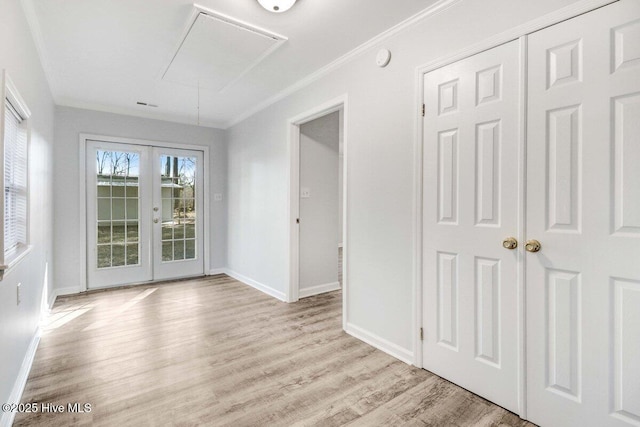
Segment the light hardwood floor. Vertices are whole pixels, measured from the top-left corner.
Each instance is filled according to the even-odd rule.
[[[341,291],[334,292],[304,299],[294,304],[282,303],[224,275],[206,278],[98,292],[58,299],[50,317],[50,325],[42,338],[23,397],[22,402],[73,403],[91,403],[91,413],[35,414],[17,414],[15,425],[67,426],[72,425],[123,426],[162,425],[296,426],[311,425],[333,426],[342,425],[523,426],[530,425],[511,413],[426,371],[409,366],[344,333],[341,328]]]

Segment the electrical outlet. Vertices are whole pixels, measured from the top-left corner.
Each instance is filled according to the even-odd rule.
[[[21,301],[21,283],[18,283],[16,289],[17,306],[18,305],[19,305]]]
[[[311,197],[310,192],[311,192],[310,188],[306,188],[304,187],[302,188],[301,189],[301,198],[309,198]]]
[[[215,193],[214,196],[214,201],[218,202],[221,201],[222,201],[223,197],[222,193]]]

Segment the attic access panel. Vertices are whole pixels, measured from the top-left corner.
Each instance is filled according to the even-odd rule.
[[[287,38],[207,9],[194,5],[196,9],[185,34],[172,59],[162,77],[164,81],[214,90],[220,92],[232,85],[285,42]]]

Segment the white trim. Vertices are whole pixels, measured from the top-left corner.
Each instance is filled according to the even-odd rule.
[[[304,298],[324,293],[331,292],[341,289],[341,286],[339,282],[331,282],[333,283],[328,283],[300,289],[298,294],[299,298]]]
[[[286,302],[286,295],[282,292],[274,289],[266,285],[234,271],[229,269],[225,269],[225,273],[229,276],[239,281],[260,291],[281,301]]]
[[[352,60],[359,55],[372,48],[403,30],[415,24],[420,21],[433,16],[447,9],[461,0],[440,0],[435,3],[365,42],[334,61],[330,63],[260,103],[232,119],[225,124],[224,129],[227,129],[239,123],[266,108],[322,78]]]
[[[63,288],[60,288],[53,291],[56,298],[60,296],[72,295],[81,293],[87,291],[87,289],[82,287],[67,287]]]
[[[351,323],[347,323],[344,329],[346,333],[398,359],[401,361],[411,365],[415,355],[409,350],[378,336]]]
[[[527,74],[528,50],[528,43],[527,36],[523,35],[519,39],[520,65],[520,81],[519,120],[518,129],[519,133],[518,142],[518,177],[520,184],[518,189],[517,238],[519,242],[524,242],[526,234],[526,167],[527,101],[528,97],[527,88],[528,78]],[[525,261],[524,252],[520,249],[517,253],[517,295],[518,329],[518,397],[519,417],[527,419],[527,395],[526,372],[526,314]]]
[[[12,106],[21,117],[19,117],[23,120],[28,120],[31,116],[31,112],[26,103],[24,99],[20,94],[17,88],[13,82],[6,70],[3,70],[4,85],[6,91],[4,94],[4,98],[8,99]]]
[[[59,295],[61,295],[58,290],[54,289],[49,296],[47,303],[48,308],[44,314],[43,315],[43,319],[45,319],[48,315],[53,307]]]
[[[7,275],[31,252],[32,248],[30,244],[31,234],[31,185],[30,170],[31,158],[30,154],[31,146],[31,112],[24,99],[11,79],[7,70],[3,68],[2,73],[2,85],[0,89],[1,98],[0,109],[0,177],[4,177],[4,168],[5,164],[4,160],[5,146],[4,142],[5,134],[5,120],[6,100],[10,104],[9,108],[20,117],[17,119],[22,121],[20,125],[27,133],[26,162],[27,175],[26,180],[26,241],[22,243],[17,251],[7,258],[4,245],[5,230],[4,227],[5,215],[4,208],[0,209],[0,282]],[[5,202],[5,196],[4,192],[0,196],[0,206],[4,206]]]
[[[14,271],[16,266],[24,259],[25,259],[28,254],[30,254],[33,249],[33,245],[23,245],[19,251],[11,257],[10,261],[6,263],[3,267],[4,271],[1,276],[3,281],[7,276],[9,276],[13,270]]]
[[[110,106],[63,97],[60,97],[55,100],[57,106],[115,114],[166,122],[217,129],[226,129],[225,123],[201,117],[199,123],[195,114],[191,115],[182,115],[178,117],[173,115],[167,114],[147,107],[135,105],[131,107],[117,106]]]
[[[583,0],[483,40],[457,52],[442,57],[416,68],[415,77],[417,81],[416,130],[414,144],[414,151],[416,159],[414,183],[414,217],[415,221],[414,272],[414,293],[415,297],[414,318],[417,331],[423,324],[422,241],[423,237],[422,210],[423,140],[423,124],[421,110],[424,99],[424,89],[423,84],[424,74],[516,39],[520,39],[521,47],[521,66],[526,67],[526,51],[522,53],[522,45],[526,46],[526,35],[615,2],[619,0]],[[524,258],[520,255],[518,259],[518,351],[519,373],[518,384],[518,400],[520,416],[526,418],[526,312],[525,314],[526,298],[524,278]],[[519,113],[521,119],[519,141],[519,172],[521,181],[519,195],[520,210],[518,214],[519,230],[518,240],[523,241],[525,234],[525,197],[524,190],[526,186],[526,105],[521,105]],[[415,365],[422,368],[422,342],[414,332]],[[526,90],[526,80],[522,80],[523,90]],[[527,79],[523,72],[521,79]]]
[[[289,231],[289,283],[287,288],[286,297],[286,302],[295,302],[300,298],[299,293],[299,226],[296,221],[299,216],[299,201],[300,125],[336,111],[343,110],[342,121],[343,159],[343,227],[342,231],[343,261],[342,266],[343,288],[343,328],[346,327],[348,316],[347,304],[348,298],[348,181],[348,93],[340,96],[315,107],[287,120],[287,127],[289,158],[289,180],[288,209],[290,230]]]
[[[413,244],[414,250],[413,259],[414,265],[413,272],[412,291],[415,296],[412,310],[414,326],[411,336],[413,340],[414,357],[413,364],[419,368],[423,367],[422,347],[423,343],[417,332],[423,327],[423,296],[422,275],[423,213],[423,129],[424,121],[421,113],[424,100],[424,73],[417,68],[415,72],[417,114],[414,115],[414,142],[414,170],[413,197]]]
[[[209,270],[208,275],[214,275],[227,274],[227,269],[225,268],[217,268]]]
[[[15,381],[10,395],[7,402],[0,402],[3,403],[21,403],[21,399],[25,388],[40,340],[41,332],[38,326],[32,338]],[[10,427],[13,423],[16,413],[17,412],[2,412],[0,418],[0,426],[5,427]]]
[[[88,291],[87,264],[87,244],[86,179],[86,146],[88,140],[144,146],[200,151],[203,151],[204,169],[203,180],[204,190],[203,194],[204,220],[203,274],[210,270],[210,257],[211,253],[210,240],[210,216],[211,212],[209,188],[210,184],[210,157],[208,145],[190,144],[184,144],[151,140],[82,133],[79,134],[79,177],[79,202],[80,225],[78,247],[86,249],[80,251],[80,269],[79,286],[64,289],[77,289],[75,293]]]

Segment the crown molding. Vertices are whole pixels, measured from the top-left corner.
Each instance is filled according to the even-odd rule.
[[[253,108],[247,110],[226,123],[224,129],[228,129],[290,95],[320,79],[349,62],[361,54],[398,33],[415,24],[427,18],[435,15],[447,9],[462,0],[440,0],[435,3],[374,37],[330,63],[262,102],[258,104]]]
[[[174,114],[166,114],[143,111],[134,111],[128,108],[109,106],[93,103],[79,101],[71,99],[61,98],[56,104],[56,106],[73,108],[92,111],[128,116],[186,125],[218,129],[226,129],[223,123],[210,120],[201,120],[198,125],[196,116],[190,117],[181,116]]]

